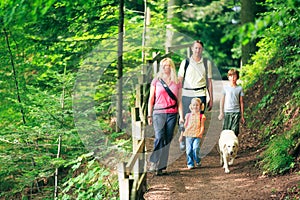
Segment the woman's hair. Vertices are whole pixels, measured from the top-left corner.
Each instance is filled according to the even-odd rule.
[[[197,40],[193,42],[192,47],[196,44],[196,43],[201,44],[202,48],[204,48],[204,45],[202,41],[198,40]]]
[[[239,79],[239,73],[235,68],[234,70],[233,68],[229,70],[228,73],[228,77],[233,75],[237,75],[237,79]]]
[[[159,72],[157,74],[157,78],[163,78],[164,71],[163,66],[166,61],[169,65],[170,64],[171,73],[170,74],[171,81],[175,82],[177,84],[179,81],[177,77],[175,66],[175,65],[172,59],[170,58],[165,58],[160,61],[160,62]]]
[[[200,110],[204,111],[202,110],[204,110],[204,105],[201,100],[200,98],[192,98],[191,102],[189,106],[190,110],[192,110],[192,104],[196,102],[197,103],[200,105]]]

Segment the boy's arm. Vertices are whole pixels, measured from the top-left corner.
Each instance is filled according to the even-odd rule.
[[[222,95],[221,99],[220,100],[220,113],[218,119],[221,120],[223,119],[224,115],[224,109],[225,95]]]
[[[240,96],[240,109],[241,117],[241,121],[244,125],[245,122],[244,115],[244,107],[243,96]]]

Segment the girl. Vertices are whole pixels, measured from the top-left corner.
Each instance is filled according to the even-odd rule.
[[[185,117],[185,122],[184,126],[186,131],[182,131],[178,142],[182,142],[183,138],[184,137],[185,137],[186,143],[186,147],[187,165],[188,169],[192,169],[195,167],[195,163],[196,161],[196,166],[201,166],[200,149],[200,144],[204,131],[204,123],[206,119],[205,115],[200,113],[200,112],[203,108],[202,107],[204,106],[201,101],[200,98],[193,98],[189,106],[191,113],[187,113]]]

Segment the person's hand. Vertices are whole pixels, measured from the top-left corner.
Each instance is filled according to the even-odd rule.
[[[218,117],[219,120],[222,120],[224,118],[224,114],[222,113],[220,113]]]
[[[178,141],[181,142],[183,141],[183,133],[182,131]]]
[[[211,111],[213,106],[213,102],[211,101],[209,101],[208,106],[208,111]]]
[[[245,124],[245,120],[244,117],[241,117],[241,120],[242,124]]]
[[[184,124],[184,118],[181,118],[180,116],[179,123],[180,124]]]
[[[147,117],[148,121],[148,124],[151,125],[152,125],[153,122],[152,117],[153,116],[149,116]]]

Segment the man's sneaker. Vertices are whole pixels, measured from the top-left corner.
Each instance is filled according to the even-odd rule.
[[[201,161],[198,163],[196,163],[196,166],[199,167],[201,166]]]
[[[157,169],[156,175],[159,176],[163,175],[163,172],[160,168],[158,171]]]
[[[150,164],[149,171],[152,172],[156,171],[157,170],[157,166],[156,163],[151,162]]]

